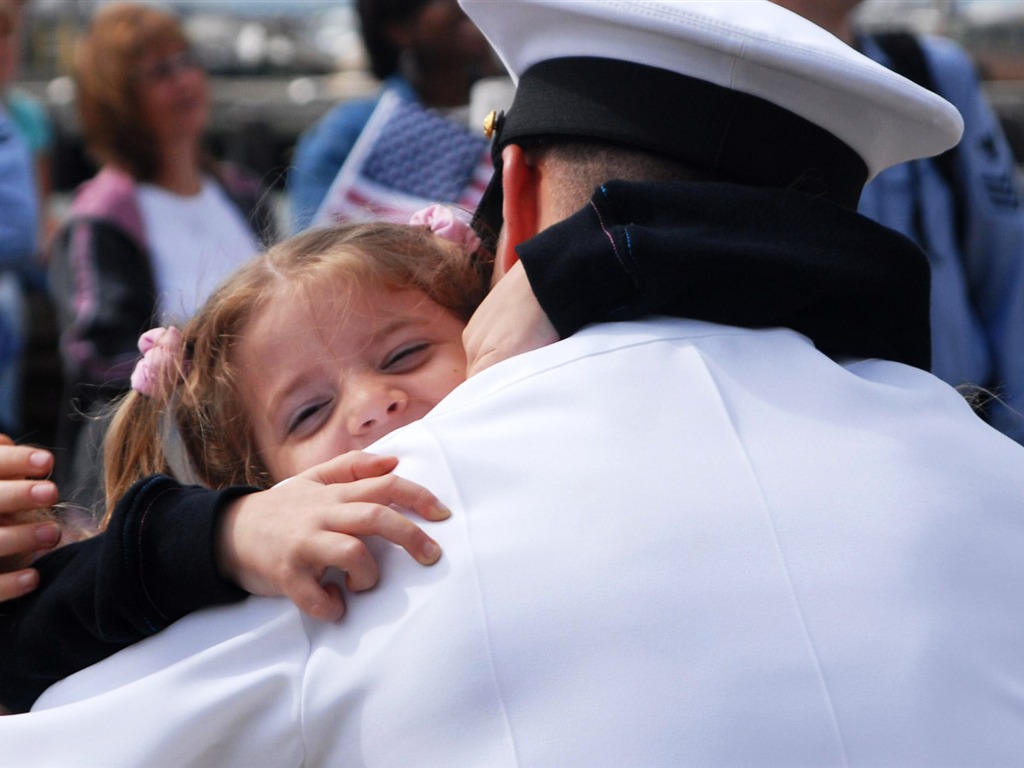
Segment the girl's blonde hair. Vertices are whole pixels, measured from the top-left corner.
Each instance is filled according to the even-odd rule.
[[[176,429],[190,468],[198,481],[213,489],[242,484],[266,488],[274,483],[255,449],[251,422],[241,404],[236,349],[251,320],[273,299],[284,294],[299,301],[328,285],[338,287],[339,301],[351,290],[370,287],[388,290],[417,289],[465,322],[486,294],[490,268],[468,256],[463,247],[435,235],[427,227],[386,223],[362,223],[314,229],[285,240],[238,270],[214,293],[182,330],[184,354],[174,394],[162,400],[131,391],[119,403],[105,440],[104,455],[107,515],[134,482],[153,473],[174,474],[167,437]]]

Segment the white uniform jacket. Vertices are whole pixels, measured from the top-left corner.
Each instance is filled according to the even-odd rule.
[[[789,330],[744,330],[698,322],[662,319],[593,327],[567,340],[495,366],[460,387],[425,419],[389,436],[374,448],[401,456],[400,472],[431,487],[454,510],[451,520],[430,527],[446,552],[437,567],[421,568],[402,552],[381,547],[383,584],[349,600],[349,613],[337,625],[307,621],[284,599],[260,599],[200,613],[48,690],[32,714],[0,718],[0,762],[9,766],[286,767],[299,766],[587,766],[771,765],[858,766],[1020,765],[1024,752],[1024,449],[984,424],[954,390],[920,369],[875,360],[836,364]]]

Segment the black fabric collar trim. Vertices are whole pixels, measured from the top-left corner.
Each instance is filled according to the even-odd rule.
[[[756,189],[738,185],[714,183],[642,183],[610,182],[598,189],[589,206],[516,248],[537,294],[560,334],[597,319],[630,319],[658,312],[742,327],[789,327],[809,337],[821,351],[833,356],[875,357],[903,362],[928,370],[930,366],[929,268],[926,256],[909,239],[843,207],[793,191]],[[554,294],[566,292],[559,284],[568,272],[577,283],[571,299],[554,310]],[[566,261],[563,270],[551,269],[552,258]]]

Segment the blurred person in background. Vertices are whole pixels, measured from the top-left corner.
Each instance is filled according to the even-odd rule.
[[[52,120],[44,103],[28,92],[14,85],[19,73],[21,54],[21,37],[23,33],[25,10],[30,0],[0,0],[0,35],[7,36],[0,51],[0,94],[17,131],[30,150],[34,169],[34,176],[39,204],[39,244],[41,252],[48,233],[55,224],[49,213],[49,203],[52,191],[52,155],[54,139],[54,130]],[[41,285],[43,277],[42,269],[28,275],[35,285]]]
[[[100,9],[77,46],[75,64],[79,115],[87,151],[101,166],[97,175],[78,189],[52,245],[50,276],[59,329],[65,393],[56,446],[57,476],[67,500],[91,511],[102,498],[100,460],[104,405],[128,389],[130,374],[139,354],[136,344],[142,330],[189,316],[221,279],[274,238],[273,215],[265,188],[250,173],[212,160],[204,151],[202,141],[210,113],[208,82],[177,18],[143,3],[114,3]]]
[[[293,228],[298,231],[316,223],[378,217],[403,222],[415,211],[432,202],[443,202],[473,210],[490,178],[491,167],[487,147],[478,126],[467,127],[471,88],[478,79],[503,73],[485,39],[453,0],[356,0],[362,35],[373,74],[382,81],[381,91],[373,98],[352,100],[336,106],[300,137],[288,181]]]
[[[30,150],[19,131],[14,112],[3,97],[0,101],[0,424],[3,430],[17,432],[21,426],[20,390],[19,386],[24,342],[24,299],[22,285],[23,276],[34,266],[38,242],[38,204]],[[16,0],[0,0],[0,94],[6,94],[6,87],[15,75],[18,56],[18,37],[23,3]]]
[[[969,384],[991,391],[996,397],[983,406],[992,425],[1024,445],[1024,209],[1016,176],[1015,159],[996,116],[986,99],[974,64],[963,49],[950,39],[902,34],[867,34],[855,28],[854,12],[863,0],[774,0],[778,4],[803,15],[875,61],[938,93],[956,106],[964,120],[964,136],[957,147],[937,157],[917,160],[887,169],[865,187],[858,211],[912,238],[928,254],[931,270],[932,372],[954,386]]]

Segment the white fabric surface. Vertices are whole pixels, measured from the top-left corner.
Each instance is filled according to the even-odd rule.
[[[205,178],[200,192],[193,196],[180,195],[150,184],[139,184],[139,203],[152,251],[153,269],[159,295],[158,304],[164,322],[179,322],[190,317],[220,282],[258,252],[258,246],[242,215],[221,188],[211,178]]]
[[[460,387],[424,420],[384,438],[375,449],[400,455],[399,472],[427,484],[454,510],[452,519],[429,528],[446,550],[438,566],[424,569],[396,550],[381,547],[383,585],[349,600],[349,615],[333,626],[307,621],[285,600],[260,599],[187,617],[163,633],[51,688],[28,715],[0,718],[0,756],[11,766],[383,766],[595,766],[764,765],[863,766],[1012,765],[1024,751],[1024,449],[977,420],[956,392],[925,372],[877,360],[837,366],[791,330],[748,331],[691,321],[660,320],[593,327],[565,341],[495,366]]]

